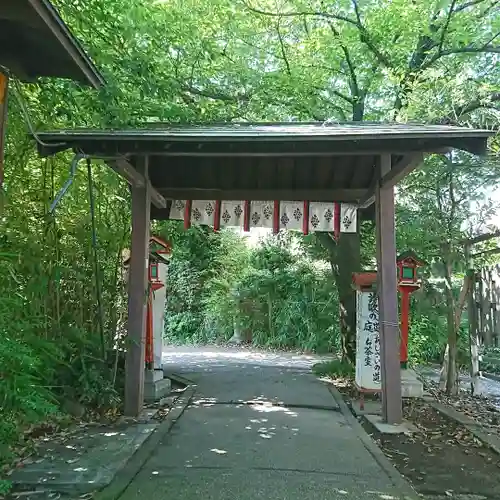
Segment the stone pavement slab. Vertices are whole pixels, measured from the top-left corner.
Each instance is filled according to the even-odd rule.
[[[395,495],[392,489],[388,488],[383,479],[373,479],[367,480],[363,477],[325,474],[315,474],[297,471],[228,469],[184,469],[174,469],[154,475],[148,470],[141,473],[121,498],[125,500],[147,499],[151,500],[162,499],[205,500],[400,500],[406,497]]]
[[[336,402],[329,394],[326,384],[318,381],[316,377],[310,373],[304,372],[298,372],[288,369],[253,366],[254,367],[235,367],[232,372],[222,371],[215,371],[211,373],[205,373],[200,377],[193,377],[197,385],[195,400],[205,400],[222,403],[231,403],[261,401],[293,406],[328,409],[338,409]],[[235,384],[234,376],[237,371],[241,376]]]
[[[211,500],[239,499],[321,499],[379,499],[390,500],[412,498],[412,494],[389,474],[383,455],[375,453],[366,443],[370,438],[342,413],[327,387],[306,371],[315,359],[300,360],[273,356],[269,361],[259,352],[257,361],[246,353],[232,357],[225,351],[221,357],[212,351],[208,354],[188,352],[185,365],[183,355],[175,356],[175,363],[171,362],[168,369],[183,367],[182,374],[197,383],[197,391],[188,408],[160,443],[120,497],[121,500],[134,500],[139,497],[146,497],[150,500],[169,498]]]
[[[15,486],[25,489],[35,489],[42,488],[59,492],[67,492],[83,494],[106,486],[157,427],[157,423],[138,423],[107,426],[83,426],[77,429],[65,439],[57,441],[53,437],[48,436],[35,455],[26,460],[23,468],[17,468],[9,478]]]
[[[178,467],[193,468],[237,468],[246,470],[261,469],[273,469],[333,473],[352,475],[380,476],[382,470],[374,460],[364,461],[367,452],[361,441],[339,412],[274,407],[214,405],[210,407],[200,407],[188,409],[177,426],[173,428],[166,441],[172,453],[158,452],[148,461],[148,467],[160,471]]]

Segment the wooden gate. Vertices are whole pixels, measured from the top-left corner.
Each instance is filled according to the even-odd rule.
[[[476,307],[478,329],[484,346],[498,346],[500,333],[500,264],[496,265],[488,268],[484,268],[476,274],[476,280],[474,290],[474,296]]]

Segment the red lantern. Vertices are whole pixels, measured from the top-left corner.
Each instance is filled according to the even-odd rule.
[[[153,336],[153,314],[152,309],[154,292],[164,286],[159,277],[159,263],[167,263],[165,256],[171,254],[171,244],[155,236],[150,236],[149,245],[150,250],[149,257],[148,274],[149,288],[146,319],[146,334],[145,357],[146,366],[150,369],[153,365],[154,361],[153,345],[154,341]],[[153,247],[159,247],[160,249],[155,251]]]
[[[401,332],[400,359],[401,368],[406,369],[408,364],[408,344],[409,322],[410,298],[410,294],[422,287],[418,279],[417,270],[420,267],[425,265],[425,262],[417,257],[415,253],[411,251],[407,251],[397,257],[398,281],[398,288],[401,293],[401,321],[400,328]]]

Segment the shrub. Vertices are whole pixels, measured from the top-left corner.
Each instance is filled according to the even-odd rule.
[[[337,359],[319,363],[313,365],[312,370],[315,375],[323,377],[324,376],[347,378],[353,378],[355,373],[355,368],[352,364]]]

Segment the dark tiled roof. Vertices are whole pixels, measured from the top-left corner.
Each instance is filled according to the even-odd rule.
[[[111,130],[95,130],[83,129],[63,130],[46,133],[47,138],[57,136],[59,141],[62,136],[71,139],[88,139],[92,138],[132,140],[136,139],[202,141],[222,141],[228,139],[240,141],[252,140],[305,140],[324,139],[333,140],[383,138],[394,138],[419,139],[432,137],[451,138],[486,138],[494,134],[490,131],[440,125],[410,124],[361,122],[335,123],[330,122],[318,123],[289,122],[287,123],[238,123],[207,125],[189,125],[184,126],[159,124],[135,129]]]
[[[156,125],[130,130],[72,130],[40,133],[39,152],[44,155],[51,155],[63,150],[72,149],[76,152],[107,158],[120,157],[116,162],[108,162],[125,177],[124,162],[129,170],[147,155],[149,176],[153,187],[166,199],[219,200],[297,200],[350,202],[363,204],[372,198],[378,174],[377,166],[382,155],[390,156],[393,177],[398,181],[421,162],[423,153],[442,153],[454,148],[480,154],[485,152],[490,131],[435,125],[375,123],[265,123],[176,126]]]

